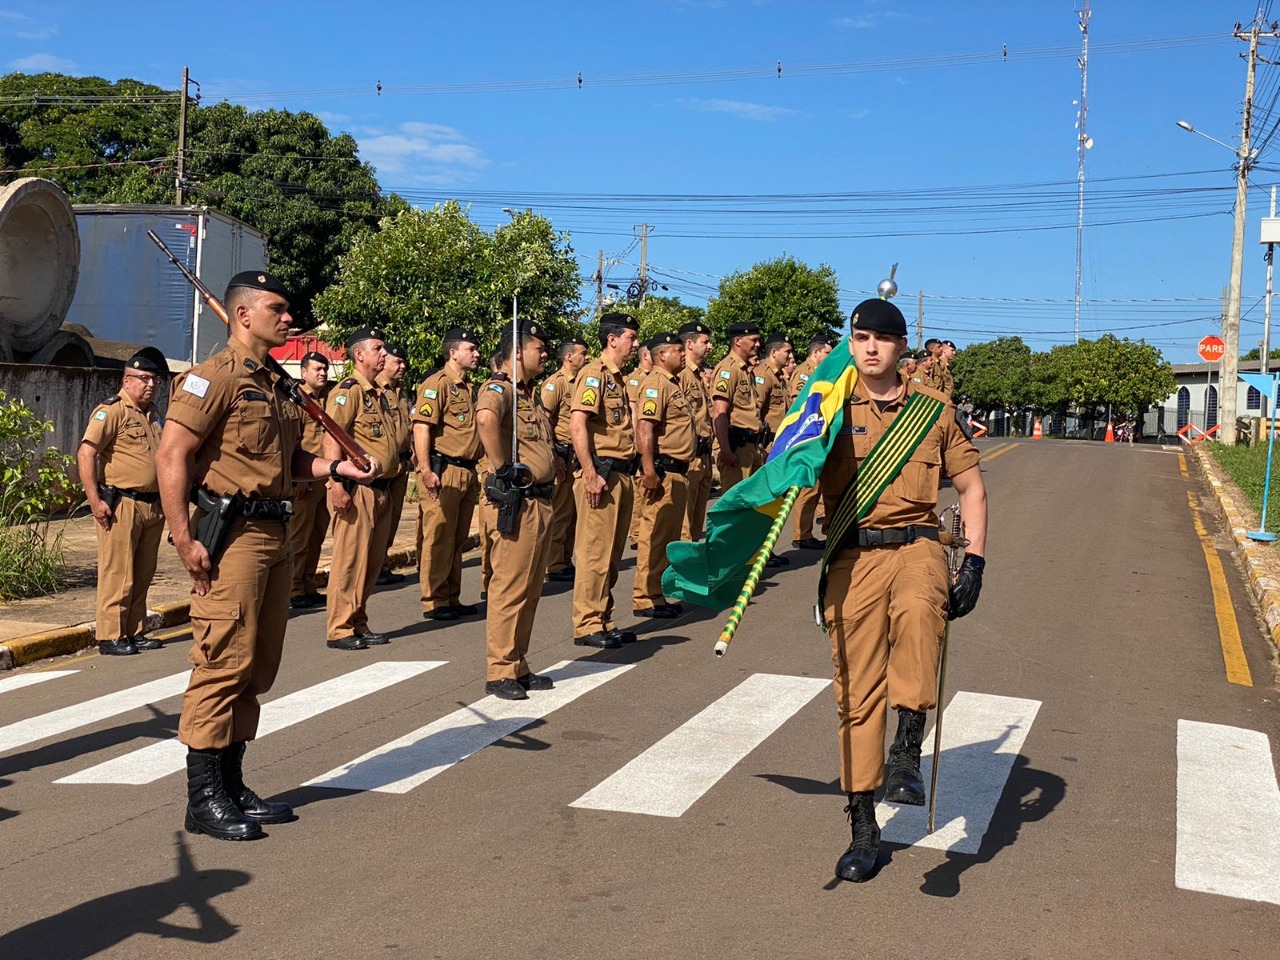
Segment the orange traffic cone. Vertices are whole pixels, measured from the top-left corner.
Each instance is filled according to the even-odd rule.
[[[1043,439],[1042,425],[1042,421],[1040,418],[1036,418],[1034,422],[1034,426],[1031,439]]]
[[[1104,441],[1106,443],[1115,443],[1115,438],[1113,426],[1113,422],[1108,420]]]

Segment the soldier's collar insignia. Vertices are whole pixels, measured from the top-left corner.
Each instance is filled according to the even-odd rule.
[[[256,362],[248,358],[244,358],[244,364],[246,368],[252,372],[256,372],[259,366]]]

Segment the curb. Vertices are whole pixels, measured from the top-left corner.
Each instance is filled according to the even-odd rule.
[[[1233,483],[1228,480],[1212,457],[1203,447],[1197,446],[1193,450],[1195,461],[1218,501],[1226,518],[1226,523],[1235,546],[1235,552],[1242,565],[1274,646],[1280,649],[1280,560],[1274,547],[1248,538],[1247,531],[1256,528],[1257,519],[1252,516],[1252,509]]]
[[[0,644],[0,671],[9,670],[44,659],[75,654],[95,646],[95,623],[91,622],[56,629],[13,639]],[[189,620],[190,601],[179,601],[161,605],[147,613],[146,629],[151,630],[183,624]],[[408,567],[417,565],[416,546],[392,551],[387,555],[392,567]],[[327,584],[329,565],[317,569],[316,580],[322,585]]]

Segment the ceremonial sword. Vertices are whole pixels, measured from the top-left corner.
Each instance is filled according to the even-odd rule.
[[[945,687],[950,629],[951,623],[949,619],[945,622],[937,681],[936,708],[933,754],[927,823],[927,834],[932,834],[934,830],[944,708],[943,698]],[[941,526],[947,513],[951,513],[951,542],[948,553],[948,585],[953,584],[963,558],[963,548],[969,542],[962,537],[962,522],[959,504],[955,504],[943,510],[939,518]]]

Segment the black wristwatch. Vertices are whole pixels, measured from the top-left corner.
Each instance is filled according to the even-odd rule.
[[[342,460],[335,459],[330,462],[328,473],[330,477],[335,480],[341,480],[338,469]]]

